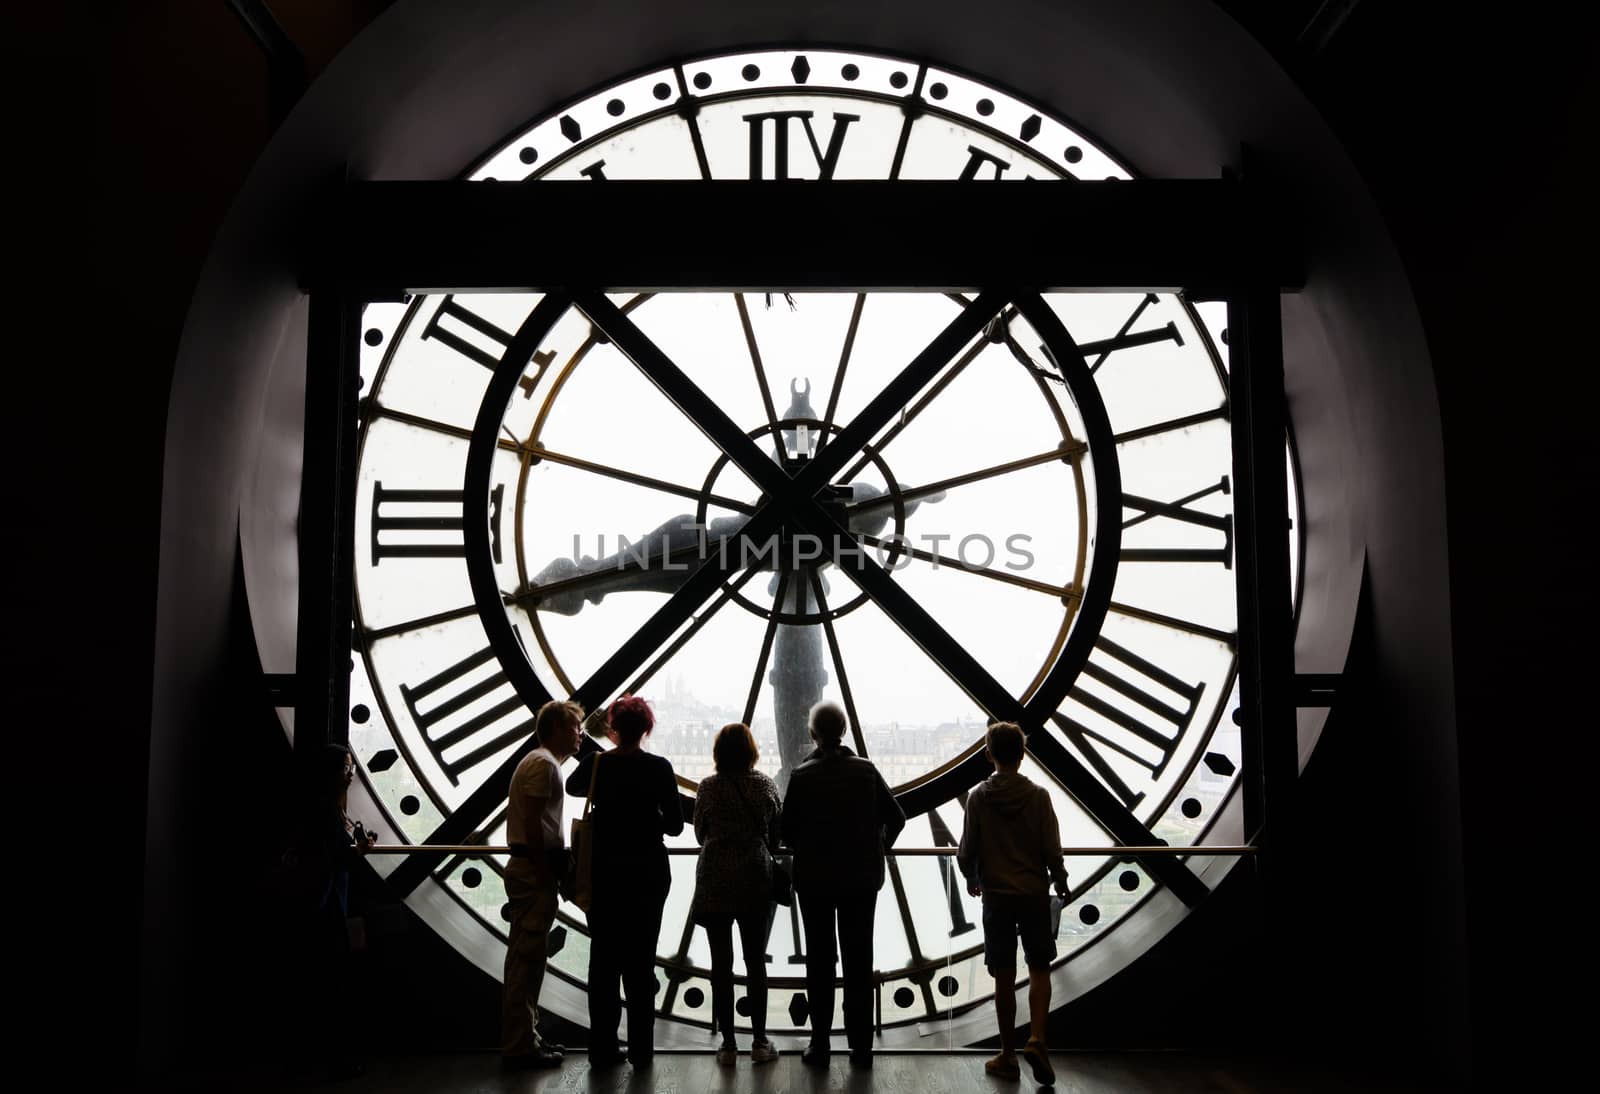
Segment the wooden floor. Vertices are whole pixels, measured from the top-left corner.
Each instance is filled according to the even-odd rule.
[[[1033,1091],[1039,1089],[1024,1063],[1021,1081],[994,1080],[983,1073],[984,1054],[879,1054],[871,1071],[852,1068],[847,1056],[836,1055],[828,1070],[808,1068],[791,1054],[758,1068],[742,1057],[735,1068],[719,1067],[707,1053],[658,1053],[650,1069],[638,1072],[627,1064],[592,1072],[580,1050],[558,1071],[502,1073],[496,1055],[469,1053],[388,1057],[369,1061],[364,1076],[335,1083],[316,1077],[207,1076],[176,1088],[247,1094],[313,1089],[359,1094],[527,1094],[534,1092],[698,1092],[775,1094],[819,1092],[934,1094]],[[1349,1092],[1400,1092],[1449,1089],[1402,1082],[1377,1070],[1364,1070],[1348,1063],[1338,1068],[1255,1060],[1213,1059],[1182,1053],[1074,1053],[1052,1056],[1057,1078],[1053,1090],[1066,1094],[1345,1094]]]

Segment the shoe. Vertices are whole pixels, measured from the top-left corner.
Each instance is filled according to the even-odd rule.
[[[1051,1085],[1055,1079],[1055,1073],[1048,1056],[1048,1049],[1041,1040],[1029,1039],[1022,1050],[1022,1055],[1030,1064],[1035,1080],[1041,1085]]]
[[[1016,1080],[1020,1078],[1020,1069],[1018,1061],[1014,1053],[1003,1052],[987,1060],[984,1065],[985,1074],[1001,1079]]]
[[[566,1052],[566,1045],[544,1041],[541,1046],[544,1051],[564,1056]]]
[[[752,1063],[757,1065],[772,1062],[779,1058],[780,1052],[772,1042],[764,1037],[753,1042],[750,1054]]]
[[[869,1050],[851,1051],[849,1057],[852,1067],[869,1071],[873,1066],[873,1053]]]
[[[626,1058],[616,1047],[608,1049],[597,1049],[591,1048],[588,1053],[588,1059],[591,1069],[600,1068],[610,1068],[618,1065]]]
[[[819,1067],[826,1067],[830,1063],[831,1049],[826,1043],[819,1045],[812,1042],[802,1053],[801,1058],[803,1063],[808,1066]]]
[[[542,1048],[533,1052],[501,1057],[501,1068],[513,1071],[556,1068],[561,1066],[564,1056]]]
[[[715,1051],[715,1061],[719,1066],[732,1067],[737,1064],[738,1051],[736,1043],[725,1042]]]
[[[635,1070],[642,1070],[650,1068],[653,1063],[653,1049],[636,1052],[629,1051],[626,1058]]]

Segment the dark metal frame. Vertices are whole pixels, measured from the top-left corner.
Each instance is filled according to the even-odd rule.
[[[1070,336],[1034,293],[1062,289],[1194,289],[1229,300],[1243,693],[1248,834],[1257,835],[1264,820],[1264,790],[1251,775],[1265,772],[1276,802],[1295,774],[1278,753],[1263,758],[1262,740],[1285,741],[1293,764],[1288,613],[1261,610],[1260,588],[1288,588],[1285,537],[1271,534],[1286,518],[1277,293],[1301,280],[1262,228],[1265,211],[1232,180],[1192,182],[1038,183],[1005,187],[1005,219],[1028,225],[1035,246],[998,264],[990,243],[996,194],[976,183],[655,182],[521,187],[453,182],[351,184],[343,190],[329,253],[314,273],[301,548],[303,562],[297,753],[319,740],[342,739],[349,656],[348,610],[354,517],[355,348],[360,302],[424,290],[545,289],[547,294],[504,353],[474,432],[467,476],[466,554],[481,615],[508,674],[529,703],[544,695],[531,669],[519,680],[517,645],[488,564],[487,483],[500,415],[524,366],[556,318],[574,302],[765,491],[767,502],[744,530],[757,539],[786,523],[829,540],[846,533],[811,497],[1012,298],[1054,351],[1082,404],[1089,371]],[[602,291],[704,288],[756,291],[812,288],[962,290],[1000,281],[1012,288],[980,296],[853,425],[824,445],[809,469],[793,480],[650,344]],[[992,715],[1036,726],[1065,697],[1109,602],[1110,579],[1090,581],[1078,644],[1025,707],[998,685],[876,565],[854,558],[848,571]],[[589,707],[605,699],[729,576],[709,563],[575,695]],[[1029,739],[1039,757],[1122,843],[1156,842],[1058,743],[1041,734]],[[777,206],[796,229],[755,254],[701,226]],[[982,777],[981,763],[970,760],[904,794],[909,812],[922,811]],[[429,840],[455,843],[474,833],[505,780],[494,777]],[[1120,509],[1111,457],[1112,482],[1096,484],[1102,501],[1096,557],[1115,561]],[[1175,857],[1146,861],[1145,869],[1192,905],[1206,887]],[[431,860],[417,855],[390,878],[405,893],[427,877]],[[1102,409],[1089,441],[1102,454],[1115,452]],[[403,210],[406,223],[427,228],[398,239],[391,230]]]
[[[358,433],[360,299],[328,286],[314,291],[310,299],[305,404],[304,457],[298,530],[299,599],[294,696],[294,754],[303,792],[314,787],[319,756],[326,744],[347,742],[354,585],[354,542]]]

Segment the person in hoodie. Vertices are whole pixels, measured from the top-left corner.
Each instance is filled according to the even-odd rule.
[[[1024,753],[1024,734],[1016,723],[997,722],[987,731],[986,752],[996,771],[969,794],[957,859],[971,895],[982,897],[985,963],[994,980],[994,998],[1002,1051],[984,1064],[988,1074],[1003,1078],[1018,1078],[1020,1070],[1015,1050],[1016,1000],[1015,995],[1017,942],[1020,937],[1029,979],[1030,1035],[1022,1051],[1038,1082],[1046,1086],[1055,1080],[1044,1038],[1051,996],[1050,967],[1057,953],[1050,922],[1049,883],[1064,900],[1067,893],[1067,875],[1062,860],[1058,823],[1047,791],[1018,772]]]
[[[781,813],[782,840],[794,852],[793,879],[806,937],[806,985],[812,1035],[801,1061],[813,1067],[828,1063],[833,1014],[835,953],[842,964],[842,1010],[852,1065],[865,1068],[872,1066],[872,935],[877,894],[885,879],[885,854],[905,825],[905,816],[876,767],[841,743],[848,719],[838,703],[822,702],[811,709],[808,730],[817,747],[792,773]]]

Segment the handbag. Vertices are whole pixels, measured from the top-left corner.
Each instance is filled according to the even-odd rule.
[[[584,809],[581,817],[572,821],[569,841],[571,852],[566,882],[562,887],[562,895],[584,912],[590,912],[593,899],[593,851],[594,829],[590,814],[593,807],[601,754],[596,754],[591,770],[591,777]]]
[[[792,905],[794,898],[792,877],[787,867],[778,861],[768,841],[768,827],[760,823],[760,818],[751,813],[762,834],[762,844],[768,855],[771,868],[770,901],[787,906]],[[735,781],[735,790],[747,812],[751,812],[748,800]]]

